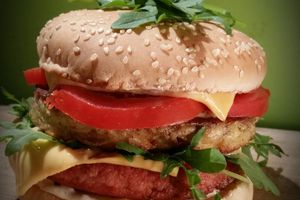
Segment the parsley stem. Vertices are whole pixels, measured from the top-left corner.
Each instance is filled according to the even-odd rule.
[[[250,184],[250,183],[249,179],[243,176],[236,173],[232,172],[228,170],[223,170],[222,173],[224,173],[226,175],[241,181],[246,183]]]

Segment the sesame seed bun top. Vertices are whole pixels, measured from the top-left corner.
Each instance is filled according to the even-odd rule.
[[[139,92],[143,93],[160,92],[166,91],[171,92],[188,91],[211,92],[247,92],[260,86],[265,76],[267,70],[264,51],[259,44],[241,32],[234,30],[232,36],[227,35],[224,30],[215,24],[203,22],[191,24],[185,23],[161,23],[157,25],[150,25],[134,29],[120,30],[111,30],[111,24],[118,19],[120,11],[80,10],[63,14],[49,21],[41,31],[37,41],[38,53],[40,57],[40,66],[45,69],[48,82],[52,84],[68,84],[79,85],[96,90],[111,91]]]

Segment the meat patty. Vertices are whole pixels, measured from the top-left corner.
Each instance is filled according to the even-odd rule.
[[[119,198],[126,198],[134,200],[168,200],[173,199],[184,200],[191,199],[190,192],[186,177],[183,171],[180,171],[177,177],[168,176],[167,178],[161,179],[159,173],[153,172],[146,170],[123,166],[108,164],[88,164],[76,166],[53,176],[49,177],[54,182],[83,191],[100,195]],[[207,194],[212,192],[215,189],[223,189],[233,181],[233,179],[223,174],[218,173],[214,174],[210,174],[200,173],[201,183],[198,187]]]
[[[206,128],[204,136],[198,145],[198,149],[213,148],[217,148],[224,153],[229,153],[245,145],[251,140],[255,133],[255,124],[258,118],[247,118],[229,119],[224,122],[222,122],[216,119],[201,119],[199,118],[193,121],[164,127],[156,128],[122,130],[105,130],[93,128],[82,124],[74,120],[58,110],[54,108],[50,110],[46,107],[42,101],[36,99],[31,106],[30,115],[32,122],[42,130],[51,135],[64,140],[77,140],[87,145],[101,147],[105,149],[109,149],[114,148],[116,143],[121,142],[125,142],[139,147],[145,150],[158,149],[168,149],[188,145],[193,135],[202,127]]]

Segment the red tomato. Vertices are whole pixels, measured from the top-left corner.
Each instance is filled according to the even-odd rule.
[[[204,105],[192,100],[183,98],[161,97],[126,97],[119,98],[106,94],[90,91],[82,88],[71,86],[62,86],[51,94],[51,96],[47,98],[46,102],[68,115],[74,119],[82,123],[95,128],[116,130],[127,129],[155,128],[188,121],[207,109]]]
[[[27,83],[27,84],[32,85],[47,85],[47,80],[46,82],[45,74],[43,69],[39,67],[35,68],[32,68],[24,71],[24,76]]]
[[[269,90],[261,87],[248,93],[236,95],[233,105],[231,108],[228,116],[231,117],[255,117],[262,116],[267,111],[268,107],[268,103],[270,94]]]

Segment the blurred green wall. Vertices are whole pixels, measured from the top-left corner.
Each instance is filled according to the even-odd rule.
[[[300,130],[300,56],[300,29],[299,25],[300,13],[300,1],[296,0],[208,0],[207,2],[230,10],[236,18],[246,25],[236,27],[245,32],[260,42],[267,52],[268,58],[269,71],[266,80],[263,82],[266,87],[270,88],[272,93],[269,111],[260,123],[261,126]],[[79,3],[77,2],[69,3],[65,0],[28,0],[24,1],[16,0],[0,0],[0,20],[1,28],[0,33],[1,43],[0,50],[1,60],[0,85],[13,92],[19,97],[24,96],[30,96],[32,93],[32,88],[27,87],[22,76],[22,70],[30,67],[34,67],[38,65],[35,40],[40,30],[47,20],[63,12],[74,9],[85,8],[92,8],[97,7],[96,3]],[[0,97],[0,103],[7,103],[1,95]]]

